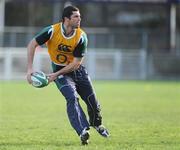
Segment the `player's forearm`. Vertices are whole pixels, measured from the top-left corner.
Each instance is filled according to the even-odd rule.
[[[82,62],[82,58],[75,58],[75,60],[71,63],[66,66],[62,69],[56,72],[56,74],[57,76],[66,74],[70,72],[74,71],[78,69]]]
[[[48,75],[49,81],[49,83],[57,79],[58,76],[63,75],[78,69],[81,63],[81,60],[79,60],[75,58],[75,60],[71,63],[66,66],[60,70],[54,73]]]
[[[65,67],[57,72],[57,77],[59,75],[63,75],[67,73],[71,72],[78,69],[80,65],[80,63],[71,63]]]
[[[27,66],[29,71],[30,68],[31,69],[32,69],[34,56],[35,50],[37,46],[37,44],[35,40],[33,38],[32,42],[31,40],[27,47],[28,51],[27,55],[28,59]]]

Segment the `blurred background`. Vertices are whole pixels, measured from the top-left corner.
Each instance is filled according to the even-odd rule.
[[[26,78],[27,52],[27,44],[41,29],[47,26],[61,21],[62,10],[66,6],[71,4],[77,6],[80,10],[82,17],[81,27],[87,32],[89,41],[88,50],[84,64],[85,64],[92,79],[115,80],[180,80],[180,0],[88,0],[90,1],[82,0],[67,1],[61,0],[0,0],[0,80],[23,80]],[[34,66],[35,70],[41,70],[47,73],[51,72],[49,57],[45,46],[37,49]]]

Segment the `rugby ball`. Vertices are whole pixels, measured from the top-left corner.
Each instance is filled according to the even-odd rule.
[[[32,85],[37,88],[41,88],[47,86],[48,84],[48,79],[45,73],[44,73],[40,71],[36,72],[33,72],[31,75]]]

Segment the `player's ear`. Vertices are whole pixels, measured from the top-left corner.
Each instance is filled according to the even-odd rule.
[[[66,17],[63,19],[69,21],[70,19],[71,18]]]

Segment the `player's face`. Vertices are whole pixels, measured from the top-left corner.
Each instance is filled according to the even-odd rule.
[[[72,27],[72,28],[76,28],[80,27],[81,18],[80,13],[79,11],[73,11],[73,13],[70,18],[70,22],[69,22]]]

